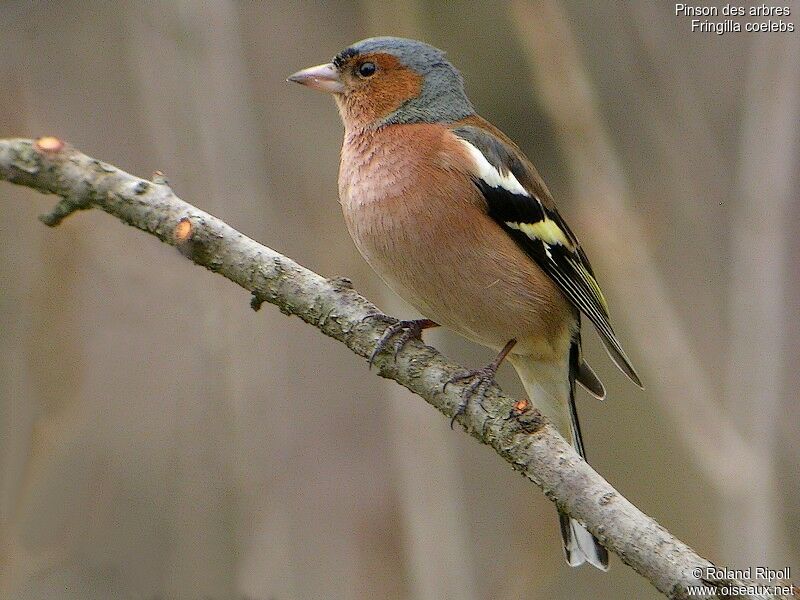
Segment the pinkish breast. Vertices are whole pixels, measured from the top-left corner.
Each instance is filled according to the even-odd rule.
[[[423,125],[403,125],[400,132],[389,126],[376,132],[346,135],[343,145],[339,179],[340,199],[347,227],[360,253],[387,285],[424,315],[482,344],[500,349],[510,338],[520,340],[519,350],[547,354],[551,344],[560,345],[572,313],[552,282],[485,212],[483,199],[466,169],[467,162],[447,151],[447,130],[439,126]],[[529,336],[537,337],[537,347],[543,340],[545,348],[534,348],[525,342]],[[556,295],[556,303],[546,301]],[[546,315],[553,310],[559,315]]]

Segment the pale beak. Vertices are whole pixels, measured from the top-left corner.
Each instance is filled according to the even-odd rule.
[[[310,88],[330,93],[344,93],[345,87],[339,73],[332,63],[327,63],[308,68],[297,72],[287,78],[287,81],[299,83]]]

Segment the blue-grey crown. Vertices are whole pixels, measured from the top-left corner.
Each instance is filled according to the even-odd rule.
[[[393,55],[403,64],[424,77],[423,86],[419,96],[408,101],[384,119],[383,124],[398,123],[431,122],[454,122],[475,113],[464,89],[463,79],[457,69],[447,61],[443,51],[420,41],[394,37],[374,37],[357,42],[337,55],[333,62],[338,66],[351,57],[361,54],[380,52]]]

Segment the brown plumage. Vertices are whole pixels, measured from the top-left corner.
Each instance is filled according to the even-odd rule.
[[[600,398],[605,394],[602,384],[580,355],[580,313],[595,325],[616,364],[636,383],[640,382],[611,327],[606,302],[578,240],[561,217],[544,182],[517,146],[503,133],[476,114],[463,89],[463,80],[441,51],[420,42],[395,38],[370,38],[345,49],[330,63],[298,72],[289,79],[334,94],[345,128],[339,175],[339,193],[346,225],[360,253],[390,287],[429,319],[502,354],[491,366],[473,373],[480,377],[491,376],[506,353],[517,371],[529,397],[583,456],[584,452],[574,401],[576,381]],[[578,522],[560,514],[565,554],[570,566],[588,562],[601,569],[607,569],[607,551]],[[419,323],[407,331],[421,332]]]
[[[467,153],[448,128],[437,124],[391,125],[376,131],[346,131],[341,158],[339,183],[340,199],[347,227],[360,253],[390,287],[429,318],[477,342],[499,351],[511,339],[518,339],[512,354],[531,355],[548,360],[560,360],[567,354],[577,316],[555,284],[487,214],[486,201],[472,183]]]

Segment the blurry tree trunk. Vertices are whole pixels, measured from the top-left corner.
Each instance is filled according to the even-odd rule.
[[[596,107],[591,85],[587,78],[565,16],[556,0],[514,0],[521,36],[527,47],[537,93],[555,125],[567,158],[576,195],[583,199],[581,205],[592,212],[593,237],[599,237],[606,252],[593,260],[599,264],[607,264],[608,287],[629,289],[632,285],[638,294],[637,308],[617,316],[624,329],[637,332],[638,351],[646,359],[644,380],[659,380],[656,388],[666,392],[656,397],[679,423],[678,429],[694,449],[693,455],[706,469],[708,477],[724,490],[741,483],[741,473],[751,472],[759,466],[748,447],[716,400],[680,318],[672,303],[650,255],[649,244],[638,216],[628,208],[625,176]],[[671,364],[671,371],[664,373],[648,370],[648,364]]]
[[[6,409],[13,408],[2,423],[11,430],[3,439],[4,472],[3,576],[0,585],[0,597],[97,600],[137,588],[148,594],[159,589],[158,563],[163,556],[158,532],[161,515],[149,492],[162,486],[163,464],[169,460],[146,454],[134,462],[123,452],[143,415],[136,409],[150,403],[128,387],[139,366],[135,359],[123,366],[111,355],[102,356],[99,348],[110,338],[135,356],[153,342],[149,334],[168,325],[156,317],[148,328],[137,317],[148,310],[151,297],[135,285],[123,292],[117,287],[123,270],[128,284],[135,282],[142,263],[163,255],[159,252],[119,253],[119,238],[109,237],[93,218],[66,228],[61,241],[35,234],[22,237],[11,255],[21,259],[35,257],[36,267],[14,269],[4,281],[2,295],[15,301],[4,314],[16,322],[15,345],[4,346],[3,354],[20,362],[3,374],[14,388],[2,399]],[[73,3],[21,3],[5,3],[0,35],[3,39],[4,64],[12,65],[19,79],[2,79],[19,93],[16,128],[69,135],[90,147],[104,146],[117,160],[132,163],[132,149],[140,139],[133,100],[124,83],[128,75],[126,56],[119,46],[102,42],[119,37],[119,25],[111,11],[92,11]],[[107,136],[102,127],[81,128],[75,115],[88,113],[115,114],[115,138],[125,143],[110,147],[100,141]],[[124,573],[115,572],[108,562],[124,548],[133,557]],[[120,389],[127,389],[125,401],[111,417],[99,419]],[[107,270],[96,258],[100,254],[114,257],[117,266]],[[172,405],[161,407],[163,420],[169,422]],[[160,380],[164,397],[171,397],[170,384]],[[152,444],[157,434],[140,438],[144,445]],[[37,28],[58,34],[38,38]],[[48,285],[30,278],[29,274],[48,278]],[[120,435],[120,420],[130,429]]]
[[[751,566],[785,561],[787,546],[776,476],[781,421],[794,416],[784,414],[782,399],[786,392],[785,352],[787,323],[796,316],[786,309],[790,282],[797,279],[797,266],[789,264],[791,210],[796,210],[799,144],[795,126],[800,120],[800,38],[796,35],[754,35],[743,96],[744,123],[741,137],[738,170],[739,194],[730,200],[734,211],[730,251],[731,258],[728,315],[730,334],[727,346],[729,361],[727,399],[745,436],[752,440],[752,451],[760,457],[761,469],[752,474],[746,494],[723,494],[720,521],[723,550],[731,563]],[[749,540],[743,548],[739,542],[743,539]]]
[[[205,197],[211,210],[231,215],[248,215],[247,203],[266,194],[265,182],[258,177],[259,161],[254,116],[245,91],[248,87],[234,2],[162,1],[124,4],[129,33],[127,48],[140,90],[151,90],[140,96],[141,120],[153,150],[151,161],[169,177],[178,177],[184,193]],[[170,598],[231,597],[238,593],[236,555],[228,551],[250,535],[234,527],[241,510],[255,508],[236,504],[238,499],[227,491],[237,472],[233,458],[242,454],[237,437],[239,405],[246,389],[235,372],[257,370],[257,365],[237,341],[246,336],[246,325],[218,302],[204,302],[195,318],[203,326],[196,328],[208,365],[208,379],[197,396],[179,402],[175,430],[175,470],[167,513],[172,532],[163,593]],[[216,439],[214,455],[204,450],[210,440],[197,434],[202,431]],[[220,461],[220,471],[209,469],[208,460]],[[248,226],[261,229],[265,219],[251,221]],[[272,564],[275,574],[286,570],[286,565]],[[223,182],[237,181],[236,194]],[[246,491],[248,485],[241,478],[236,487]],[[285,531],[286,525],[276,524],[275,531]],[[277,512],[271,518],[278,519],[285,513]]]
[[[216,521],[196,502],[198,524],[176,533],[175,561],[168,570],[187,576],[170,582],[176,593],[196,588],[195,595],[208,595],[212,587],[196,576],[200,562],[193,552],[224,551],[227,560],[216,560],[212,570],[224,567],[237,592],[259,599],[266,595],[334,598],[373,597],[388,580],[399,578],[397,563],[368,566],[361,544],[385,531],[386,523],[371,521],[352,504],[380,497],[381,484],[369,478],[351,479],[345,493],[336,493],[321,464],[309,464],[286,474],[287,465],[313,461],[301,443],[310,421],[352,399],[348,390],[326,390],[323,406],[295,400],[314,395],[308,372],[317,377],[324,348],[292,332],[292,324],[266,311],[246,318],[219,305],[209,316],[213,342],[223,357],[224,396],[236,437],[229,438],[236,460],[229,466],[237,492],[235,514],[219,522],[236,537],[197,542],[201,524]],[[319,12],[312,5],[301,9],[290,3],[252,4],[256,15],[234,2],[187,2],[162,2],[146,7],[130,3],[128,19],[134,24],[131,49],[143,88],[160,92],[144,97],[148,126],[163,165],[171,157],[183,157],[186,169],[180,192],[208,199],[210,208],[217,214],[237,215],[253,234],[281,241],[294,214],[304,215],[299,227],[317,239],[327,235],[328,221],[319,217],[317,192],[307,195],[313,200],[304,206],[301,193],[289,206],[271,197],[273,182],[263,170],[264,156],[283,142],[281,154],[287,162],[306,162],[309,166],[308,181],[318,182],[319,168],[303,147],[292,153],[291,143],[301,143],[297,124],[281,118],[279,105],[257,106],[250,96],[254,80],[283,81],[298,57],[286,54],[285,36],[307,36],[306,47],[324,44],[316,30],[298,30],[293,20],[306,11],[305,21],[312,26]],[[331,448],[326,455],[344,479],[354,472],[368,473],[347,446]],[[184,460],[186,487],[203,490],[202,463],[192,451]],[[263,43],[269,64],[246,64],[244,44]],[[330,246],[300,242],[317,263],[331,259]],[[345,369],[347,357],[327,355],[325,369]],[[291,410],[296,418],[280,420],[265,417],[275,410]],[[250,321],[257,318],[271,334],[259,339]],[[316,136],[310,119],[303,122],[308,134]],[[182,118],[181,135],[174,138],[176,120]],[[232,376],[236,373],[258,373],[258,377]],[[296,495],[286,497],[287,482]],[[164,71],[178,75],[164,80]],[[375,458],[366,451],[361,460]],[[152,60],[155,47],[160,60]]]

